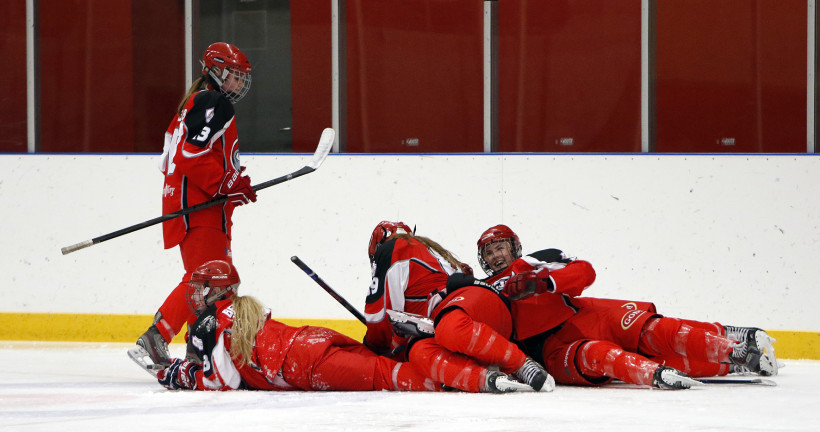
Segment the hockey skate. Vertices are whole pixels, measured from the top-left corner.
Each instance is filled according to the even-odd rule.
[[[143,369],[156,378],[157,372],[166,368],[170,365],[170,358],[168,350],[168,344],[157,329],[156,325],[152,325],[136,342],[136,346],[128,350],[128,356]]]
[[[665,366],[659,366],[655,371],[653,375],[653,386],[666,390],[675,390],[688,389],[693,386],[702,385],[702,383],[692,378],[687,374],[676,369]]]
[[[553,377],[539,364],[527,356],[525,363],[512,375],[517,379],[527,384],[536,391],[547,392],[553,391],[555,387],[555,383]]]
[[[426,338],[435,336],[435,330],[433,321],[429,318],[419,315],[406,312],[391,310],[387,309],[388,318],[393,328],[395,334],[402,337]]]
[[[532,392],[533,388],[530,386],[512,379],[507,375],[499,371],[492,370],[488,370],[484,387],[481,389],[481,393],[499,393],[522,392]]]
[[[762,329],[750,327],[725,326],[726,337],[738,342],[730,356],[733,372],[745,375],[755,373],[765,376],[777,375],[780,364],[775,356],[773,344],[776,340],[770,336]]]

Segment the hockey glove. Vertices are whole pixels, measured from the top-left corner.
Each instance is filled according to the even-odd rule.
[[[230,169],[225,173],[218,190],[218,194],[224,195],[228,196],[228,201],[232,202],[235,206],[239,206],[252,202],[256,202],[257,196],[251,185],[250,177],[241,175],[246,168],[242,166],[240,170]]]
[[[503,293],[507,295],[512,300],[520,300],[530,297],[535,294],[540,294],[554,291],[553,283],[549,276],[549,269],[543,269],[539,271],[529,271],[515,274],[508,279],[503,289]]]
[[[197,387],[196,372],[203,368],[199,365],[191,361],[180,359],[173,359],[171,365],[167,368],[157,373],[158,382],[166,388],[170,390],[178,390],[182,389],[195,390]]]

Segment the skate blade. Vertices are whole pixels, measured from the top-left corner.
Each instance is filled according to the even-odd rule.
[[[761,352],[760,361],[760,375],[767,376],[772,376],[777,375],[781,363],[776,358],[773,344],[776,340],[764,332],[759,331],[755,335],[755,340]]]
[[[135,346],[127,351],[128,356],[139,366],[148,373],[154,378],[157,379],[157,374],[159,370],[165,369],[159,365],[154,364],[147,361],[150,357],[147,351],[143,347],[139,346]]]
[[[554,391],[556,385],[555,382],[554,378],[550,375],[548,375],[547,379],[542,387],[539,391],[540,392],[550,392]]]
[[[415,317],[408,313],[387,309],[386,312],[391,323],[394,327],[407,334],[410,336],[423,337],[432,337],[435,333],[434,325],[430,319],[426,317],[416,316]]]

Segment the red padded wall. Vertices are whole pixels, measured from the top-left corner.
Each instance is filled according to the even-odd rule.
[[[115,2],[100,0],[66,0],[58,2],[41,2],[39,10],[40,29],[41,115],[41,150],[45,152],[160,152],[165,130],[184,91],[184,47],[182,1],[145,0],[132,2]]]
[[[512,152],[525,151],[570,152],[641,152],[640,96],[641,72],[641,0],[522,0],[499,2],[500,47],[499,118],[499,150]]]
[[[315,150],[321,130],[332,125],[332,50],[331,5],[327,0],[299,0],[290,3],[291,25],[292,86],[292,128],[293,152],[311,153]]]
[[[0,152],[27,152],[27,90],[26,83],[27,79],[26,58],[26,0],[12,0],[5,3],[0,18],[0,51],[3,55],[6,64],[0,84]]]
[[[657,2],[657,152],[806,152],[806,95],[807,3],[803,0],[760,1],[740,0],[691,0],[684,2]]]
[[[133,35],[133,113],[134,133],[133,152],[161,152],[164,144],[164,134],[186,89],[185,84],[184,0],[133,0],[132,5]],[[199,72],[197,63],[194,67],[194,72]]]
[[[348,85],[347,152],[479,152],[483,150],[483,2],[474,0],[419,0],[407,2],[386,1],[348,0],[347,5],[347,79]]]
[[[131,48],[131,2],[113,2],[102,0],[66,0],[58,2],[41,2],[39,12],[41,35],[41,109],[42,121],[41,150],[47,152],[91,152],[95,151],[118,152],[131,151],[133,147],[133,97],[131,88],[133,79]]]

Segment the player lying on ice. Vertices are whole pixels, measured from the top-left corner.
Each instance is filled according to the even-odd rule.
[[[481,286],[464,286],[440,304],[429,303],[434,293],[445,291],[448,279],[453,274],[463,275],[464,270],[471,275],[472,271],[438,243],[426,237],[418,236],[403,222],[383,221],[374,228],[367,248],[372,267],[372,279],[365,307],[365,315],[367,330],[364,341],[374,351],[407,360],[430,379],[441,382],[452,389],[474,392],[553,391],[554,381],[543,367],[528,357],[522,350],[509,340],[512,330],[512,321],[507,300],[496,292]],[[388,314],[404,312],[434,317],[435,321],[435,337],[410,340],[398,330],[394,330]]]
[[[519,237],[505,225],[499,225],[486,230],[477,242],[479,262],[488,275],[487,282],[499,287],[512,299],[517,334],[525,346],[551,370],[559,383],[587,385],[607,382],[614,378],[629,383],[676,389],[688,388],[698,382],[688,379],[688,375],[699,376],[726,375],[730,370],[770,375],[777,375],[778,369],[771,337],[759,328],[730,326],[661,316],[652,303],[623,301],[578,297],[595,279],[594,271],[588,262],[569,258],[559,249],[547,249],[522,257]],[[563,318],[551,322],[543,318],[547,316]]]
[[[478,261],[489,277],[482,282],[489,284],[509,299],[515,335],[526,354],[545,366],[559,384],[600,385],[616,379],[629,383],[668,389],[684,389],[700,383],[689,376],[724,375],[731,371],[764,375],[776,375],[778,369],[771,338],[760,328],[725,326],[719,324],[665,317],[657,313],[653,303],[579,297],[595,280],[595,271],[588,262],[569,258],[559,249],[547,249],[522,257],[519,237],[505,225],[499,225],[486,230],[478,241]],[[463,285],[478,284],[463,275],[455,274],[449,281],[447,290]],[[424,320],[393,313],[394,318],[405,321],[404,326],[425,326]],[[447,301],[453,293],[439,293]]]
[[[292,327],[271,319],[269,311],[254,297],[236,295],[239,281],[229,264],[223,261],[211,261],[201,266],[194,272],[187,295],[189,304],[198,316],[189,331],[186,359],[171,359],[171,365],[157,373],[158,382],[169,389],[216,390],[250,389],[283,391],[287,390],[360,391],[384,390],[413,391],[440,391],[442,386],[417,372],[411,365],[375,354],[359,342],[328,328],[308,326]]]

